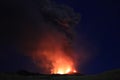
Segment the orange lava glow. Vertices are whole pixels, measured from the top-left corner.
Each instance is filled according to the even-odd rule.
[[[74,67],[74,64],[71,59],[70,59],[66,56],[61,56],[63,57],[59,57],[55,59],[57,60],[53,61],[53,69],[51,70],[51,74],[67,74],[76,73],[76,71]]]

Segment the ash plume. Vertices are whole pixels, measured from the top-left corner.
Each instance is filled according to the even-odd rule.
[[[2,35],[1,38],[1,43],[4,44],[8,43],[11,44],[15,44],[18,48],[20,50],[25,53],[23,54],[30,57],[32,57],[31,58],[38,68],[40,68],[45,74],[45,72],[49,72],[50,74],[50,69],[55,66],[54,65],[56,59],[61,56],[61,57],[66,56],[65,58],[69,60],[70,59],[72,59],[72,61],[76,60],[74,58],[74,52],[72,44],[74,43],[75,32],[74,31],[74,27],[79,21],[79,14],[75,13],[73,9],[68,7],[68,6],[63,5],[59,5],[54,2],[50,0],[8,0],[4,1],[1,1],[1,14],[2,12],[1,19],[1,23],[0,23],[2,27],[0,29]],[[70,61],[71,66],[75,65]]]

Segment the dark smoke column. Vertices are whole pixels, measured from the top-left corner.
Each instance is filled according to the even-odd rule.
[[[76,24],[78,24],[80,17],[81,16],[77,13],[75,13],[73,9],[67,6],[63,5],[58,5],[54,2],[51,1],[53,0],[41,0],[38,2],[37,3],[39,6],[40,12],[44,18],[45,21],[48,22],[52,23],[57,29],[62,31],[63,32],[68,36],[72,38],[74,36],[72,36],[73,34],[71,33],[74,33],[74,28]]]

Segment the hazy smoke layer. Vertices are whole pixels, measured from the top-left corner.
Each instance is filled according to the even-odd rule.
[[[49,0],[6,0],[0,2],[1,12],[1,26],[0,30],[2,35],[1,38],[1,43],[3,44],[10,43],[8,44],[13,44],[13,43],[17,45],[19,49],[25,53],[25,55],[30,56],[36,64],[36,65],[42,69],[45,68],[46,71],[43,72],[48,72],[51,70],[46,70],[53,67],[53,64],[50,62],[53,62],[56,58],[58,56],[70,56],[65,58],[68,59],[72,59],[73,62],[74,58],[72,47],[72,44],[74,36],[74,32],[73,30],[75,25],[78,23],[79,19],[79,15],[75,13],[74,13],[73,9],[63,5],[58,5],[53,2]],[[63,52],[58,52],[61,51]]]

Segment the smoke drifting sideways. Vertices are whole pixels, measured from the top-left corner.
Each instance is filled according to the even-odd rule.
[[[4,1],[1,1],[1,13],[2,11],[1,20],[1,29],[0,29],[2,33],[1,40],[2,44],[6,44],[7,43],[11,44],[15,44],[20,51],[24,53],[23,55],[29,56],[40,70],[44,70],[41,72],[46,73],[59,73],[59,65],[67,64],[65,66],[61,66],[66,68],[62,69],[65,71],[64,69],[68,69],[66,72],[70,69],[75,70],[76,66],[76,56],[72,45],[73,45],[75,37],[74,26],[79,23],[79,18],[80,18],[79,14],[75,13],[73,9],[68,7],[64,5],[58,5],[54,2],[49,0],[8,0]]]

